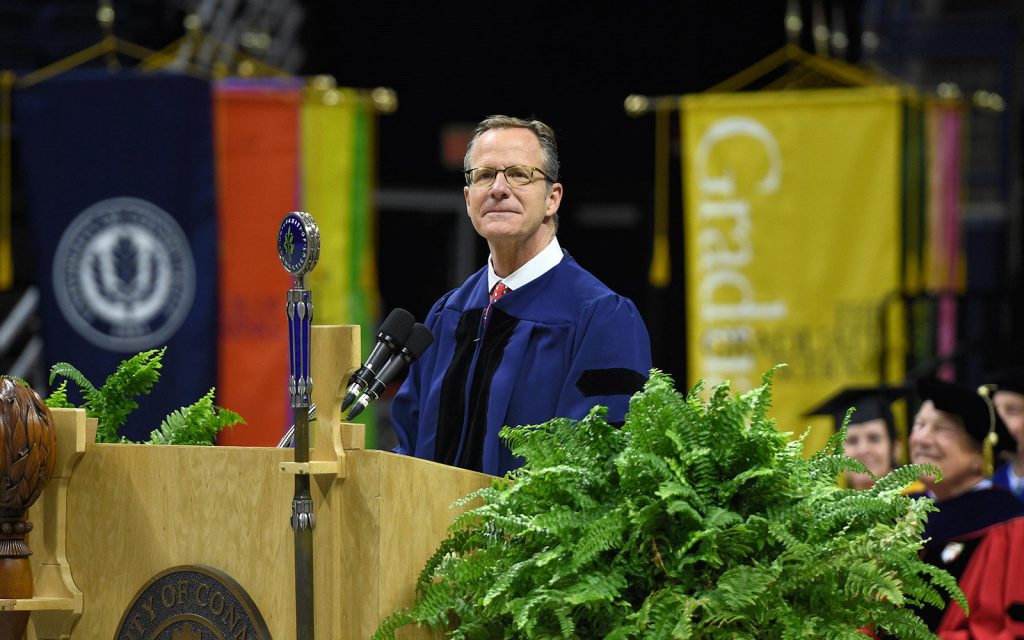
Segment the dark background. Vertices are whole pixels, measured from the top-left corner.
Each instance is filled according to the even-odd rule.
[[[305,16],[290,48],[302,56],[291,71],[303,75],[330,74],[342,86],[392,88],[399,99],[397,112],[379,118],[379,269],[383,312],[400,305],[421,319],[433,301],[484,263],[487,245],[466,229],[460,169],[443,161],[445,130],[465,128],[494,113],[541,118],[559,135],[564,191],[559,240],[586,268],[639,305],[652,335],[655,365],[681,379],[685,377],[681,218],[678,148],[673,146],[671,228],[673,279],[663,290],[647,284],[653,216],[654,117],[628,117],[622,105],[627,94],[676,95],[702,91],[742,70],[787,43],[786,13],[801,15],[805,26],[795,37],[805,49],[814,49],[811,27],[815,20],[847,32],[850,47],[832,53],[855,64],[878,64],[897,77],[933,93],[940,82],[956,82],[967,99],[979,88],[1001,94],[1004,110],[971,109],[965,168],[965,223],[969,286],[962,296],[961,343],[978,356],[977,370],[1022,349],[1024,320],[1020,265],[1024,235],[1020,219],[1019,24],[1024,3],[938,0],[798,0],[634,2],[360,2],[280,0],[275,6],[298,9]],[[0,66],[24,74],[96,42],[105,33],[96,22],[96,0],[0,0]],[[116,16],[112,29],[120,37],[156,50],[182,36],[184,18],[203,5],[195,1],[108,1]],[[16,249],[16,290],[34,283],[24,245]],[[241,24],[255,7],[274,3],[240,2],[236,17]],[[16,183],[14,234],[23,234]],[[861,46],[865,30],[878,35],[877,47]]]
[[[681,271],[669,291],[656,291],[647,286],[652,230],[654,145],[653,117],[630,118],[622,105],[628,94],[656,96],[701,91],[785,44],[785,2],[579,2],[487,5],[462,1],[418,4],[387,2],[357,7],[326,2],[311,8],[308,24],[309,70],[336,75],[339,83],[367,87],[383,85],[396,89],[400,110],[380,120],[380,182],[383,189],[392,186],[447,190],[461,200],[461,172],[444,167],[440,160],[443,128],[454,124],[473,125],[487,115],[499,113],[542,119],[558,134],[565,195],[560,213],[559,241],[577,260],[617,291],[639,304],[653,337],[656,366],[681,377],[684,372]],[[384,209],[381,213],[381,282],[384,307],[403,306],[421,318],[437,297],[460,281],[446,270],[430,267],[454,238],[452,224],[469,224],[464,218]],[[486,244],[480,238],[473,242],[476,268],[486,260]],[[373,25],[371,38],[354,36],[355,25]],[[401,273],[417,273],[416,287],[403,287]]]

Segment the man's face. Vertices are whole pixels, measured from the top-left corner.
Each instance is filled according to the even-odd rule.
[[[491,186],[470,186],[464,188],[467,212],[477,232],[487,240],[493,249],[508,246],[524,247],[536,244],[536,251],[542,249],[553,234],[553,221],[542,229],[542,225],[553,217],[559,207],[563,187],[556,182],[549,190],[547,182],[537,174],[535,181],[523,186],[511,186],[500,172]],[[504,128],[486,131],[477,140],[472,150],[470,168],[487,167],[501,170],[513,165],[525,165],[542,169],[542,152],[538,139],[530,130],[522,128]]]
[[[1008,391],[998,391],[994,394],[993,402],[1000,417],[1006,425],[1008,430],[1018,444],[1018,450],[1024,447],[1024,394]]]
[[[943,479],[937,486],[931,476],[922,477],[922,481],[943,498],[958,495],[968,489],[981,479],[982,457],[957,416],[936,409],[932,401],[928,400],[923,403],[915,418],[909,438],[910,458],[914,464],[930,464],[940,469]]]
[[[881,477],[890,472],[894,455],[893,444],[890,440],[885,422],[882,418],[861,423],[849,425],[844,450],[847,455],[860,461],[877,477]],[[847,476],[849,487],[861,489],[869,488],[873,483],[869,475],[863,474],[849,473]]]

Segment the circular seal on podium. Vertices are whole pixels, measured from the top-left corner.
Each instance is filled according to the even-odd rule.
[[[244,589],[232,578],[220,570],[204,565],[183,565],[170,568],[158,574],[140,589],[123,615],[116,631],[115,640],[206,640],[216,638],[243,638],[247,640],[271,640],[270,634],[259,610]]]

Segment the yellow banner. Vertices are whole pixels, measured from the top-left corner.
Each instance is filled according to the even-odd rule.
[[[901,176],[902,98],[898,88],[877,88],[697,95],[683,98],[682,110],[688,366],[691,384],[701,377],[710,385],[728,379],[739,392],[759,385],[762,374],[779,363],[788,364],[775,375],[773,414],[781,430],[802,433],[810,424],[815,426],[806,448],[817,451],[832,432],[831,420],[804,418],[805,412],[840,388],[902,379],[904,350],[898,307],[901,258]]]
[[[375,211],[372,199],[375,175],[375,113],[356,90],[339,88],[326,90],[309,89],[302,104],[301,117],[302,208],[313,214],[320,229],[321,244],[319,262],[308,278],[308,286],[314,293],[314,324],[355,324],[362,327],[362,352],[367,355],[373,346],[379,305],[375,244]],[[370,425],[375,424],[375,412],[372,407],[360,415],[358,421]],[[376,429],[367,429],[367,447],[376,447]]]
[[[325,100],[324,95],[341,96],[344,90],[336,90],[331,94],[311,90],[303,102],[301,112],[302,207],[314,215],[320,229],[321,245],[319,262],[308,278],[310,289],[316,292],[314,319],[315,324],[355,324],[349,308],[352,275],[350,271],[349,257],[355,248],[351,244],[352,191],[353,187],[355,100]]]

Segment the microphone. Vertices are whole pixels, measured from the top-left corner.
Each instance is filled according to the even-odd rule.
[[[420,323],[415,323],[405,345],[383,365],[379,373],[366,390],[352,406],[347,416],[349,420],[353,419],[366,408],[371,401],[379,398],[388,383],[392,380],[425,351],[433,341],[433,335],[427,327]]]
[[[378,372],[394,354],[398,352],[408,338],[415,322],[414,317],[408,311],[396,307],[387,317],[380,326],[377,335],[377,341],[365,363],[351,375],[346,395],[342,401],[341,410],[343,413],[374,380]]]

